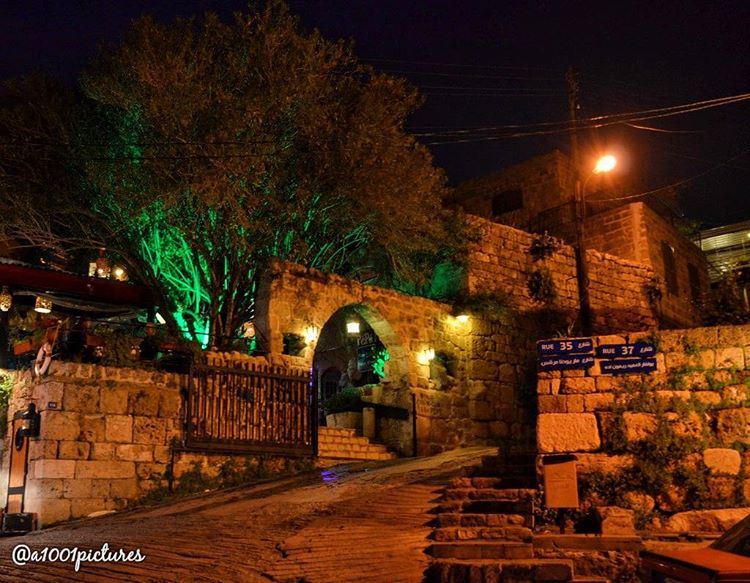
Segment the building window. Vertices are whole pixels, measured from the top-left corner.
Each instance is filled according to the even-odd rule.
[[[688,271],[691,299],[694,304],[697,304],[701,301],[702,291],[698,268],[693,263],[688,263]]]
[[[492,216],[494,217],[523,208],[523,200],[522,191],[518,189],[516,190],[508,190],[495,194],[492,199]]]
[[[665,279],[667,292],[672,295],[678,295],[679,291],[676,266],[675,250],[670,244],[663,240],[661,244],[661,249],[664,267],[664,277]]]

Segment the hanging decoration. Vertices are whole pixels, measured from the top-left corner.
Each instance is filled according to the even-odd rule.
[[[5,312],[9,311],[12,305],[13,301],[13,296],[9,291],[7,286],[3,286],[2,291],[0,294],[0,311]]]
[[[34,310],[39,313],[44,313],[44,314],[52,312],[52,301],[49,299],[41,296],[37,296],[35,301],[35,305]]]
[[[100,254],[96,261],[96,276],[100,278],[109,278],[111,274],[111,268],[109,260],[105,255],[105,248],[100,248]]]

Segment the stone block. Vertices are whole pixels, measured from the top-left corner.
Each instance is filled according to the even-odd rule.
[[[727,530],[750,514],[750,508],[734,508],[731,509],[704,510],[681,512],[670,517],[664,524],[666,530],[674,532],[723,532]]]
[[[634,512],[635,511],[614,506],[608,506],[604,507],[597,507],[596,512],[600,527],[600,531],[602,535],[635,535]]]
[[[96,460],[91,460],[87,461],[82,461],[70,462],[75,464],[75,478],[106,479],[130,478],[135,475],[135,466],[134,462],[124,461]]]
[[[71,518],[71,501],[63,498],[57,499],[43,499],[37,500],[35,505],[27,505],[26,511],[32,512],[36,512],[38,516],[39,526],[44,527],[60,522],[66,521]]]
[[[147,462],[136,462],[135,466],[136,476],[141,480],[161,480],[164,476],[165,472],[167,468],[167,464]]]
[[[64,410],[83,413],[97,413],[99,405],[99,388],[95,385],[87,385],[69,384],[65,386],[62,405]]]
[[[128,479],[112,480],[110,484],[110,498],[121,499],[134,500],[138,498],[140,494],[138,486],[138,482],[136,478],[130,478]]]
[[[738,408],[722,410],[717,413],[717,434],[721,442],[728,444],[738,441],[745,443],[750,443],[750,408]]]
[[[538,415],[537,434],[537,441],[540,453],[591,451],[598,449],[601,443],[595,414],[587,413],[550,413]]]
[[[154,446],[153,458],[155,462],[164,463],[168,463],[171,458],[171,446]]]
[[[115,453],[115,458],[119,460],[144,462],[145,461],[153,461],[153,445],[131,444],[121,444],[116,446]]]
[[[566,396],[562,395],[543,395],[538,397],[538,413],[567,413]]]
[[[88,459],[91,445],[89,442],[81,441],[59,441],[58,458],[61,459],[77,460],[82,459]]]
[[[65,498],[105,498],[109,497],[109,488],[110,480],[104,479],[75,478],[77,479],[67,479],[63,481],[63,494]]]
[[[80,432],[79,420],[80,416],[78,413],[55,410],[45,410],[40,412],[40,438],[48,440],[77,440]]]
[[[26,487],[26,493],[29,498],[42,498],[46,499],[55,498],[61,498],[63,495],[63,479],[57,478],[45,478],[41,479],[28,479]]]
[[[57,458],[58,441],[43,439],[31,439],[29,442],[29,460],[48,459],[53,459]]]
[[[491,420],[495,418],[495,414],[492,406],[488,401],[469,400],[468,407],[469,415],[471,419],[482,420]],[[156,441],[156,439],[149,441],[151,443],[164,443],[164,439],[162,436],[161,441]]]
[[[75,471],[75,467],[76,461],[72,460],[56,460],[45,459],[34,462],[34,470],[33,475],[35,479],[46,478],[73,478]]]
[[[114,460],[115,444],[112,443],[102,442],[100,443],[92,443],[89,458],[93,460]]]
[[[720,348],[716,349],[716,354],[715,358],[716,362],[716,368],[737,368],[744,369],[745,365],[744,352],[743,348],[739,347],[735,347],[733,348]]]
[[[584,410],[588,412],[608,410],[611,409],[614,403],[614,394],[610,393],[595,393],[593,394],[589,394],[583,395],[584,401]]]
[[[581,377],[577,378],[563,378],[562,380],[560,392],[564,394],[574,394],[591,393],[596,392],[595,379],[591,377]]]
[[[656,428],[656,419],[655,415],[647,413],[642,413],[624,412],[623,419],[626,439],[630,441],[640,441],[652,435]]]
[[[703,461],[712,474],[719,474],[736,475],[740,472],[741,458],[739,451],[727,448],[710,448],[703,451]]]
[[[46,409],[49,402],[56,402],[58,407],[62,405],[65,383],[50,381],[34,384],[32,391],[32,399],[39,403],[41,409]]]
[[[101,442],[106,439],[105,424],[105,416],[101,414],[94,415],[82,415],[80,422],[80,433],[77,440],[92,442]]]
[[[584,395],[579,395],[571,395],[565,396],[566,411],[569,413],[580,413],[584,412]]]
[[[129,401],[129,412],[134,415],[143,416],[157,416],[159,411],[160,394],[158,390],[149,388],[149,389],[141,388],[130,392]]]
[[[128,404],[129,394],[127,389],[115,388],[103,386],[100,390],[100,409],[102,413],[120,415],[128,414]]]
[[[133,418],[128,415],[111,415],[106,417],[106,441],[112,442],[129,443],[133,442]]]
[[[157,445],[166,445],[166,434],[167,420],[150,417],[133,417],[133,443]]]
[[[95,512],[106,510],[106,502],[104,498],[76,498],[71,500],[71,517],[75,519],[76,518],[84,517]]]

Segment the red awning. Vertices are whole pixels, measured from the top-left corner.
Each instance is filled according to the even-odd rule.
[[[125,305],[137,307],[150,307],[154,305],[154,298],[150,289],[142,285],[93,277],[87,277],[67,272],[31,266],[13,261],[2,261],[0,265],[0,284],[13,289],[25,290],[49,294],[58,294],[98,303],[116,305]]]

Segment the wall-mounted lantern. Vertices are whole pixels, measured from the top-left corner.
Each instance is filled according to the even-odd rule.
[[[418,352],[417,359],[420,364],[427,365],[435,358],[435,350],[432,348],[428,348]]]
[[[470,318],[469,314],[463,313],[462,313],[456,316],[456,320],[460,323],[464,324],[468,322]]]
[[[349,320],[346,324],[346,330],[349,335],[356,335],[360,334],[360,322],[357,320]]]
[[[318,338],[319,333],[319,329],[313,325],[305,327],[303,336],[305,341],[308,345],[315,343]]]

